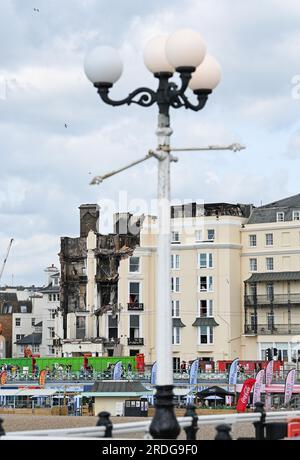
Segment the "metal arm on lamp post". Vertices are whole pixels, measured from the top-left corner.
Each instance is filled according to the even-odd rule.
[[[172,318],[170,297],[170,258],[171,254],[170,243],[170,163],[177,160],[171,156],[170,137],[172,133],[169,114],[171,107],[175,109],[183,108],[192,110],[197,112],[203,109],[212,91],[219,83],[221,74],[220,67],[216,60],[206,53],[206,47],[199,32],[188,29],[181,29],[168,37],[162,36],[155,37],[146,45],[144,53],[144,61],[146,66],[158,80],[158,86],[156,91],[145,87],[138,88],[121,100],[113,100],[110,96],[110,91],[113,85],[121,76],[123,66],[117,51],[109,47],[96,48],[87,57],[85,61],[85,73],[95,86],[102,101],[111,106],[116,106],[136,104],[145,107],[149,107],[156,103],[159,110],[157,132],[157,148],[155,152],[149,152],[146,157],[111,173],[94,178],[92,183],[96,184],[111,176],[145,160],[153,156],[158,159],[158,215],[159,229],[157,245],[157,291],[156,314],[156,343],[157,379],[156,412],[150,427],[150,432],[153,438],[168,439],[176,439],[181,429],[174,414],[173,399],[172,340]],[[169,81],[175,71],[180,74],[181,86]],[[196,100],[192,102],[186,94],[188,87],[193,91]]]

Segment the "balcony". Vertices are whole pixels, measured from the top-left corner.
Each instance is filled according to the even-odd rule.
[[[144,309],[144,305],[145,304],[141,303],[132,302],[127,304],[128,307],[128,311],[143,311]]]
[[[142,338],[128,338],[127,341],[128,342],[128,346],[143,346],[144,344],[144,339]]]
[[[284,324],[274,324],[273,326],[266,324],[257,324],[256,326],[252,325],[245,325],[244,331],[246,335],[293,335],[300,334],[300,324],[290,324],[292,325]]]
[[[107,347],[114,347],[116,345],[120,344],[120,338],[115,338],[111,337],[113,338],[104,339],[104,346]]]
[[[244,296],[244,303],[246,307],[256,306],[261,308],[266,307],[270,307],[271,304],[274,307],[279,307],[286,306],[289,304],[292,306],[300,306],[300,294],[274,294],[273,296],[267,295],[260,295],[254,296],[248,295]]]

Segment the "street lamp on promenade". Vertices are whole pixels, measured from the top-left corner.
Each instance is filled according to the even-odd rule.
[[[220,81],[221,71],[219,64],[212,56],[207,54],[205,44],[200,34],[192,29],[180,29],[168,37],[160,35],[150,40],[144,49],[144,61],[146,66],[158,80],[158,87],[156,91],[146,87],[142,87],[135,90],[122,100],[113,100],[110,96],[110,90],[122,74],[123,65],[118,53],[115,49],[108,47],[97,47],[87,55],[85,62],[85,72],[87,76],[97,89],[100,97],[105,103],[114,106],[137,104],[143,107],[149,107],[157,103],[159,110],[157,132],[157,148],[155,152],[149,153],[145,159],[152,155],[158,160],[158,230],[157,253],[157,291],[156,314],[156,344],[157,378],[156,410],[150,429],[150,434],[155,438],[168,439],[176,439],[180,431],[178,423],[174,413],[173,400],[172,330],[172,317],[170,297],[171,270],[170,263],[171,256],[170,239],[170,163],[178,160],[171,155],[170,139],[172,132],[169,113],[171,107],[175,109],[183,108],[192,110],[197,112],[204,108],[209,96]],[[170,80],[175,72],[179,73],[181,82],[179,86]],[[194,101],[189,98],[186,93],[188,87],[194,92]]]

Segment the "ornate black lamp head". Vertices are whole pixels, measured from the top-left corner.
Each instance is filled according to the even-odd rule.
[[[110,98],[109,93],[113,85],[121,77],[123,66],[120,56],[116,50],[108,46],[95,48],[87,56],[85,62],[85,73],[97,89],[102,100],[109,105],[116,106],[135,103],[141,106],[147,107],[157,103],[161,114],[168,116],[170,107],[177,108],[184,107],[198,112],[205,106],[208,96],[220,81],[221,71],[219,64],[212,56],[206,54],[206,47],[200,34],[194,30],[182,29],[177,31],[168,37],[161,35],[152,38],[147,44],[144,51],[144,61],[146,66],[160,82],[156,91],[149,88],[143,87],[137,89],[132,92],[124,99],[116,101]],[[194,102],[189,100],[185,93],[189,86],[198,99]],[[170,80],[175,72],[179,73],[181,83],[180,87]]]

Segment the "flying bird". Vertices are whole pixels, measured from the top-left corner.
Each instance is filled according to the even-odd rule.
[[[35,13],[36,12],[37,12],[41,11],[37,8],[34,8]]]
[[[64,127],[65,125],[65,128],[67,128],[67,124],[65,123]]]

